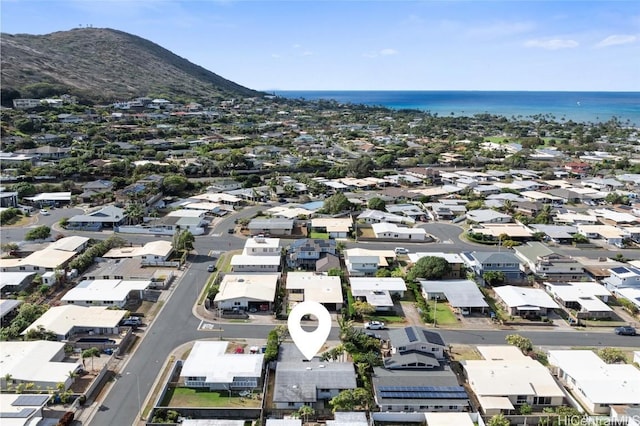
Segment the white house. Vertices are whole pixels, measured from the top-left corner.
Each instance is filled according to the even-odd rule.
[[[349,217],[350,218],[312,218],[311,225],[312,229],[320,232],[324,232],[328,233],[329,237],[334,239],[339,238],[347,238],[350,231],[353,226],[353,219]]]
[[[515,414],[520,406],[527,404],[537,410],[541,410],[546,407],[554,407],[564,404],[565,394],[555,381],[548,369],[538,361],[526,356],[516,347],[504,345],[496,346],[478,346],[477,350],[482,354],[483,360],[465,360],[461,362],[466,380],[476,396],[483,412],[486,416],[490,416],[501,413],[508,414]]]
[[[0,410],[3,426],[24,426],[44,424],[44,417],[43,410],[51,398],[49,394],[41,395],[10,393],[0,393]]]
[[[394,305],[392,297],[394,295],[402,297],[407,288],[404,280],[399,277],[355,277],[351,276],[349,280],[352,294],[356,300],[363,300],[375,307],[377,311],[383,311],[392,310]]]
[[[600,284],[596,282],[577,282],[555,283],[545,282],[545,287],[549,293],[553,295],[554,299],[567,308],[576,310],[578,318],[610,318],[614,310],[605,303],[611,295],[610,291]]]
[[[578,233],[590,239],[603,239],[607,244],[619,247],[623,247],[623,241],[626,235],[623,230],[612,225],[589,225],[579,224],[577,227]]]
[[[75,372],[83,366],[79,361],[73,362],[63,362],[66,356],[64,349],[66,344],[62,342],[57,342],[38,340],[36,341],[10,341],[2,343],[2,361],[0,365],[0,389],[7,390],[7,378],[15,385],[21,383],[33,383],[35,388],[45,390],[49,387],[55,389],[58,383],[62,383],[67,390],[73,381],[68,372]]]
[[[589,413],[598,414],[609,414],[611,405],[627,405],[640,408],[640,371],[635,366],[628,364],[607,364],[591,350],[550,350],[548,359],[555,374],[580,402]]]
[[[418,241],[425,241],[427,238],[427,234],[425,230],[421,228],[415,228],[399,227],[398,225],[384,222],[385,223],[375,223],[371,225],[374,234],[376,238],[383,239],[405,240]]]
[[[41,327],[45,330],[55,333],[59,341],[63,340],[67,340],[75,334],[81,333],[102,334],[118,334],[120,323],[128,312],[124,310],[110,309],[105,306],[90,306],[63,305],[59,306],[54,306],[49,309],[20,334],[25,335],[31,330],[36,330]]]
[[[616,291],[622,288],[636,288],[640,289],[640,269],[630,266],[621,266],[609,269],[610,273],[610,276],[604,279],[603,282],[606,288],[612,291]]]
[[[223,278],[219,286],[219,291],[214,300],[215,304],[218,309],[234,309],[249,310],[254,309],[262,311],[270,310],[275,299],[276,289],[280,278],[280,274],[244,273],[246,274],[226,274]]]
[[[513,221],[512,216],[490,209],[481,209],[477,210],[471,210],[466,213],[466,216],[469,221],[477,223],[508,223]]]
[[[280,238],[270,238],[262,236],[255,236],[247,239],[243,251],[243,255],[248,256],[281,256]]]
[[[343,298],[341,280],[339,276],[329,276],[325,274],[310,272],[289,272],[287,275],[286,286],[289,304],[292,305],[299,302],[308,301],[314,301],[323,304],[329,311],[339,311],[342,307],[344,301]]]
[[[546,316],[549,311],[560,308],[556,302],[542,289],[522,287],[517,287],[508,285],[495,287],[494,291],[509,314],[524,317],[535,317]]]
[[[112,306],[122,308],[125,306],[132,293],[138,293],[138,298],[142,298],[142,292],[151,286],[152,282],[149,280],[125,280],[113,279],[109,280],[101,279],[95,280],[85,280],[81,282],[74,288],[68,291],[61,299],[63,303],[87,306]]]
[[[579,262],[570,256],[558,253],[540,242],[528,242],[527,245],[518,246],[514,247],[515,255],[523,262],[522,267],[524,273],[532,273],[551,281],[573,281],[581,279],[584,275],[584,268]]]
[[[264,359],[264,354],[237,354],[226,353],[229,342],[213,341],[196,341],[182,367],[180,376],[187,387],[200,388],[207,388],[211,390],[251,390],[257,388],[261,378]]]
[[[230,262],[232,268],[232,272],[237,273],[259,272],[268,273],[276,273],[280,270],[281,258],[279,255],[274,256],[258,255],[233,255]]]

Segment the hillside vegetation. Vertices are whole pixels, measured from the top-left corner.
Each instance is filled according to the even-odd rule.
[[[2,55],[1,86],[4,90],[13,89],[19,91],[22,97],[39,97],[65,93],[75,94],[92,101],[122,100],[138,96],[163,96],[174,99],[198,100],[240,96],[256,96],[262,93],[241,86],[195,64],[146,39],[113,29],[89,28],[80,28],[45,35],[11,34],[2,34],[0,39]]]

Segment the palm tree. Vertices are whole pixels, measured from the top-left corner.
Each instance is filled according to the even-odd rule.
[[[302,405],[298,410],[298,414],[302,417],[304,423],[306,423],[308,419],[308,417],[313,415],[315,414],[315,410],[311,407],[306,405]]]

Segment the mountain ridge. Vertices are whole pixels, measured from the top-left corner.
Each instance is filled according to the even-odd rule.
[[[0,48],[2,53],[1,88],[18,90],[22,96],[50,91],[56,92],[65,91],[93,100],[120,100],[138,96],[158,95],[196,100],[219,97],[240,96],[260,96],[265,93],[239,85],[181,57],[153,42],[136,35],[109,28],[78,28],[41,35],[0,33]]]

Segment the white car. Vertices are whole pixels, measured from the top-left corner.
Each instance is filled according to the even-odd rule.
[[[367,322],[364,324],[364,328],[370,330],[382,330],[386,329],[385,323],[384,322],[376,321],[369,321],[371,322]]]
[[[41,210],[40,213],[41,215],[46,216],[50,215],[50,213],[46,210]]]

